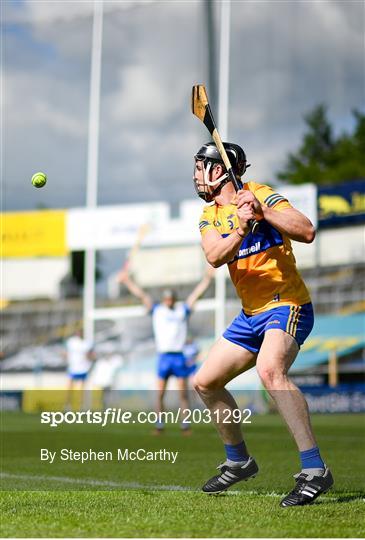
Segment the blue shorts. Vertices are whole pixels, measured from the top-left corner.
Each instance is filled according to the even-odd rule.
[[[198,365],[194,362],[195,363],[190,363],[188,362],[186,367],[187,367],[189,377],[191,375],[197,371],[198,367]]]
[[[168,352],[164,353],[160,353],[158,359],[158,376],[163,379],[168,379],[168,377],[172,375],[176,377],[183,378],[188,377],[191,373],[190,367],[186,365],[186,358],[182,352]]]
[[[237,316],[223,334],[224,338],[253,352],[257,353],[261,347],[266,331],[272,329],[281,329],[294,337],[299,347],[301,346],[312,330],[314,322],[313,308],[311,303],[300,306],[280,306],[259,314],[250,316],[246,315],[243,311]]]
[[[78,380],[83,381],[87,378],[88,372],[84,372],[86,373],[68,373],[69,377],[73,380]]]

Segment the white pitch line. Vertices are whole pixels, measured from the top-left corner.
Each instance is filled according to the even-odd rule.
[[[33,475],[8,473],[6,472],[1,472],[0,478],[4,478],[23,480],[47,481],[71,484],[95,486],[100,487],[111,487],[135,489],[143,489],[157,491],[178,491],[196,493],[200,491],[179,485],[142,484],[137,482],[116,482],[105,480],[97,480],[89,478],[75,478],[63,476]],[[245,491],[231,490],[224,493],[226,495],[247,495],[254,496],[259,495],[267,497],[278,497],[285,495],[274,492],[264,494],[257,491]]]
[[[0,474],[0,478],[6,478],[24,480],[48,481],[71,484],[105,487],[113,487],[125,489],[142,489],[154,491],[172,491],[196,493],[202,493],[197,489],[193,489],[178,485],[143,484],[136,482],[116,482],[105,480],[97,480],[89,478],[76,478],[61,476],[35,475],[18,474],[3,472]],[[276,498],[285,496],[285,493],[275,493],[277,492],[264,493],[253,490],[232,490],[221,493],[221,495],[239,496],[253,496],[272,497]],[[337,497],[326,496],[326,500],[337,501]],[[365,503],[365,498],[361,500]]]
[[[98,480],[87,478],[84,479],[61,476],[35,475],[17,474],[4,472],[0,474],[0,478],[10,478],[22,480],[31,480],[48,481],[73,484],[86,485],[102,487],[114,487],[125,488],[146,489],[166,491],[192,491],[188,488],[184,488],[183,486],[171,485],[149,485],[136,482],[120,482],[122,483],[104,480]]]

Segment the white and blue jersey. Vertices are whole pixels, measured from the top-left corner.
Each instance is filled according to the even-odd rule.
[[[188,318],[191,312],[190,307],[186,304],[177,304],[172,308],[170,308],[162,304],[155,304],[151,310],[153,327],[157,351],[159,356],[158,367],[158,377],[166,379],[171,375],[178,377],[188,377],[189,371],[183,351],[187,336]]]
[[[72,379],[83,380],[86,378],[91,366],[91,362],[88,357],[88,353],[92,348],[92,344],[85,340],[79,336],[72,336],[66,341],[66,345],[68,369],[68,374]]]
[[[162,303],[153,305],[151,312],[153,327],[157,351],[158,353],[173,352],[182,352],[187,338],[187,326],[188,318],[191,312],[190,307],[186,304],[176,304],[173,308],[169,308]]]

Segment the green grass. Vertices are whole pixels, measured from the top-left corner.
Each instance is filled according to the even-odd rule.
[[[101,433],[92,426],[82,426],[82,430],[69,426],[52,430],[47,426],[40,426],[39,416],[8,413],[3,415],[2,426],[4,441],[2,452],[1,537],[363,537],[365,532],[364,417],[360,415],[314,415],[313,422],[321,450],[335,477],[335,485],[333,490],[308,507],[283,509],[279,507],[280,496],[293,486],[292,474],[298,471],[298,459],[296,449],[280,419],[274,415],[254,417],[251,425],[245,427],[248,448],[260,465],[260,473],[257,478],[237,485],[236,489],[218,497],[207,496],[199,491],[201,484],[214,473],[216,464],[223,459],[222,446],[212,426],[208,425],[194,426],[193,437],[183,438],[175,425],[160,437],[151,437],[149,426],[108,426]],[[115,449],[119,447],[179,450],[177,463],[143,462],[55,463],[51,465],[39,461],[39,451],[41,447],[50,449],[71,448]]]

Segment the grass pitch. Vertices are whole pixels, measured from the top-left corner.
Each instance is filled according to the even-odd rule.
[[[208,496],[199,491],[204,481],[215,473],[215,466],[224,459],[221,444],[212,425],[194,425],[192,437],[182,437],[177,426],[170,427],[161,437],[151,437],[151,426],[109,426],[96,434],[90,426],[81,434],[72,426],[56,430],[40,429],[39,416],[4,412],[2,422],[4,443],[2,451],[1,537],[363,537],[365,532],[365,491],[364,457],[365,443],[364,415],[313,415],[313,422],[322,454],[330,466],[335,478],[335,487],[311,506],[285,509],[279,507],[280,497],[295,485],[291,475],[299,470],[296,448],[279,417],[273,415],[253,417],[251,425],[244,428],[250,453],[255,456],[261,470],[257,478],[238,484],[224,495]],[[163,462],[114,462],[64,463],[58,461],[52,464],[40,462],[39,448],[83,448],[114,449],[118,447],[155,450],[163,448],[180,452],[175,464]]]

